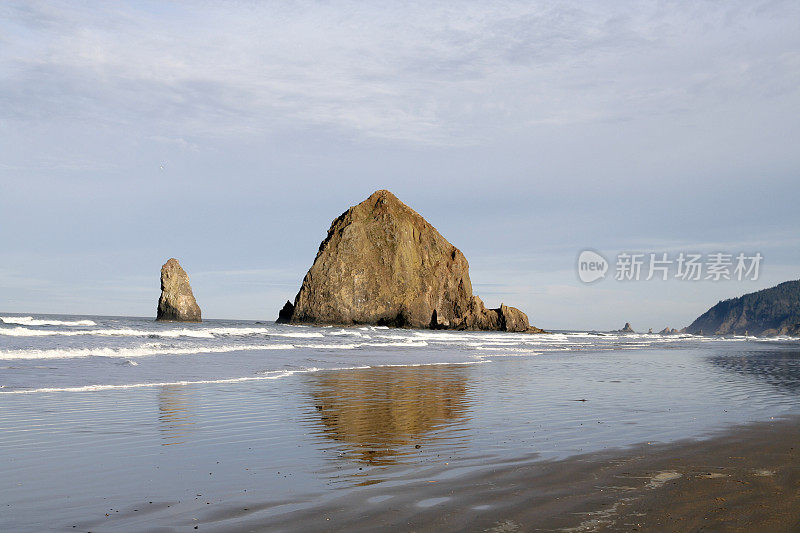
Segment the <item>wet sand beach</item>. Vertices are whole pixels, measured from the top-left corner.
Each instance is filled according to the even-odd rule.
[[[675,531],[753,531],[791,532],[800,530],[800,418],[795,417],[739,427],[708,440],[656,446],[644,444],[625,450],[583,455],[559,461],[531,461],[510,465],[499,464],[485,474],[435,482],[421,480],[405,485],[386,500],[380,498],[380,489],[371,488],[308,512],[291,513],[273,521],[249,520],[247,513],[233,510],[207,526],[219,531],[480,531],[501,532],[524,531]]]
[[[797,526],[797,461],[793,447],[799,440],[800,353],[796,341],[563,332],[545,336],[380,329],[306,328],[230,321],[189,325],[156,324],[140,319],[57,317],[48,324],[6,324],[0,354],[0,531],[402,531],[594,531],[791,530]]]

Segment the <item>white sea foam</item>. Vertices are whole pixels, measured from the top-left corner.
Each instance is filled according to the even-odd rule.
[[[296,371],[276,371],[273,375],[269,375],[211,380],[179,381],[147,383],[123,384],[117,385],[107,384],[102,384],[72,387],[51,387],[23,390],[18,390],[0,391],[0,394],[22,394],[41,393],[64,392],[90,392],[123,389],[129,389],[146,388],[168,386],[180,386],[200,384],[219,384],[276,379],[305,371],[300,370]]]
[[[529,353],[534,353],[536,350],[532,347],[511,347],[491,345],[477,345],[475,347],[481,350],[500,351],[518,352]]]
[[[112,348],[108,347],[92,348],[75,348],[36,350],[16,350],[0,351],[0,360],[66,359],[92,357],[118,357],[126,359],[159,355],[189,355],[207,353],[223,353],[239,351],[272,350],[284,350],[295,349],[294,345],[289,344],[243,345],[230,345],[199,347],[177,347],[161,346],[157,344],[149,344],[131,348]]]
[[[369,338],[369,335],[365,335],[358,331],[341,329],[343,330],[329,332],[329,335],[338,336],[345,336],[345,335]]]
[[[423,340],[418,340],[408,339],[408,340],[400,342],[369,343],[361,343],[360,346],[381,347],[423,347],[428,346],[427,342]]]
[[[781,341],[786,342],[786,341],[793,342],[800,342],[800,338],[796,337],[792,337],[784,335],[780,335],[782,336],[760,338],[752,337],[743,337],[739,338],[738,336],[735,340],[755,340],[761,342],[777,341]]]
[[[450,342],[457,344],[461,344],[480,341],[503,342],[501,343],[511,342],[518,343],[540,337],[527,334],[504,332],[482,332],[464,331],[452,332],[430,331],[413,331],[412,334],[414,338],[446,344]],[[384,338],[397,338],[397,335],[385,335]],[[553,335],[547,335],[547,337],[553,337]]]
[[[482,347],[481,350],[491,351],[491,357],[515,356],[536,355],[540,355],[547,351],[561,351],[559,350],[549,350],[539,351],[526,348],[512,348],[490,347]],[[478,355],[479,358],[487,357],[487,355]]]
[[[48,336],[61,334],[62,332],[57,332],[41,330],[33,330],[22,327],[16,327],[12,328],[0,328],[0,335],[11,336],[23,336],[27,337],[32,336]],[[73,334],[70,332],[63,332],[65,334]],[[74,332],[74,334],[80,334],[83,332]]]
[[[354,344],[309,344],[307,345],[298,345],[299,348],[325,349],[330,349],[351,350],[356,348],[360,345]]]
[[[139,330],[126,328],[116,329],[72,330],[43,330],[31,329],[23,327],[16,327],[14,328],[0,328],[0,335],[30,337],[37,336],[144,336],[173,337],[214,338],[213,334],[207,330],[182,329],[178,330]]]
[[[317,332],[285,332],[272,330],[267,328],[247,327],[213,327],[200,330],[206,333],[211,337],[218,336],[241,336],[260,335],[284,337],[295,338],[320,338],[325,336],[321,333]]]
[[[130,348],[97,347],[93,348],[73,348],[34,350],[0,350],[0,360],[66,359],[92,357],[111,357],[130,358],[145,357],[157,355],[189,355],[207,353],[225,353],[239,351],[274,350],[286,350],[298,348],[350,350],[365,346],[376,347],[423,347],[428,345],[425,341],[410,340],[402,342],[331,344],[267,344],[245,345],[197,346],[178,347],[172,346],[163,346],[157,343],[152,343]]]
[[[19,317],[13,316],[0,316],[0,321],[1,321],[7,324],[14,324],[36,326],[50,325],[61,326],[95,326],[96,322],[89,320],[67,321],[40,319],[35,319],[30,316]]]
[[[188,380],[165,382],[156,382],[125,384],[100,384],[71,387],[48,387],[33,389],[3,390],[0,386],[0,394],[23,394],[69,392],[89,392],[160,387],[165,386],[180,386],[206,384],[220,384],[272,380],[290,376],[297,374],[310,373],[321,371],[335,371],[390,367],[415,367],[449,365],[469,365],[489,362],[484,360],[475,361],[402,364],[393,364],[322,368],[312,367],[304,369],[288,370],[261,371],[255,376],[206,380]]]
[[[389,364],[375,365],[368,368],[407,367],[415,367],[438,366],[448,365],[461,366],[481,364],[491,362],[491,361],[483,359],[479,360],[466,361],[452,362],[444,362],[422,363],[401,363]]]
[[[271,330],[264,328],[227,328],[223,327],[195,329],[184,328],[178,329],[157,329],[141,330],[128,328],[81,330],[48,330],[32,329],[19,326],[14,328],[0,328],[0,335],[15,336],[141,336],[175,338],[180,337],[203,338],[211,339],[221,336],[244,336],[259,335],[296,338],[323,338],[324,334],[317,332],[283,332]]]
[[[226,336],[249,335],[267,335],[272,333],[268,328],[258,327],[211,327],[209,328],[204,328],[198,331],[204,331],[211,335]]]
[[[517,346],[523,343],[518,342],[507,342],[494,341],[490,342],[472,342],[462,343],[466,346],[471,347],[477,347],[479,348],[487,346]]]
[[[369,342],[340,344],[313,344],[297,345],[298,348],[327,349],[331,349],[350,350],[362,347],[423,347],[428,345],[428,343],[424,341],[414,341],[412,338],[402,342],[379,342],[373,343]]]

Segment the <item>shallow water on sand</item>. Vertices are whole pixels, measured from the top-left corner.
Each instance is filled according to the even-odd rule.
[[[445,480],[485,468],[530,458],[553,459],[607,448],[702,437],[726,426],[796,412],[800,406],[800,343],[791,340],[707,339],[687,336],[627,335],[568,332],[544,336],[484,333],[296,327],[229,321],[208,321],[201,324],[157,324],[145,319],[89,317],[3,317],[0,327],[0,505],[0,529],[141,530],[194,528],[221,529],[242,516],[263,521],[293,510],[310,509],[331,498],[372,487],[369,498],[391,498],[392,488],[411,479]]]

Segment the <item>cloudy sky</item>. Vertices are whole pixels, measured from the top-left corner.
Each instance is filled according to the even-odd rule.
[[[379,188],[387,188],[422,214],[469,258],[474,287],[488,305],[517,304],[539,327],[612,329],[629,320],[638,329],[685,326],[716,301],[800,277],[800,2],[752,1],[625,2],[386,2],[383,8],[363,2],[3,2],[0,6],[0,312],[154,315],[159,291],[159,268],[172,255],[186,267],[205,317],[273,319],[285,299],[292,299],[332,219]],[[619,251],[760,253],[765,257],[756,281],[614,281],[614,259]],[[587,247],[602,252],[612,263],[608,278],[587,286],[576,277],[576,256]]]

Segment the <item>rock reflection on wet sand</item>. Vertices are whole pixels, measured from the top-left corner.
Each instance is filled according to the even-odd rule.
[[[319,422],[318,433],[345,445],[347,455],[371,465],[388,465],[402,462],[403,457],[442,438],[436,430],[468,419],[469,403],[467,396],[467,367],[448,366],[404,367],[359,369],[350,371],[321,372],[309,377],[307,382]]]
[[[162,445],[168,445],[183,444],[195,425],[192,412],[193,404],[190,397],[190,391],[184,385],[167,385],[161,387],[158,392],[158,412],[159,429],[163,440]]]

